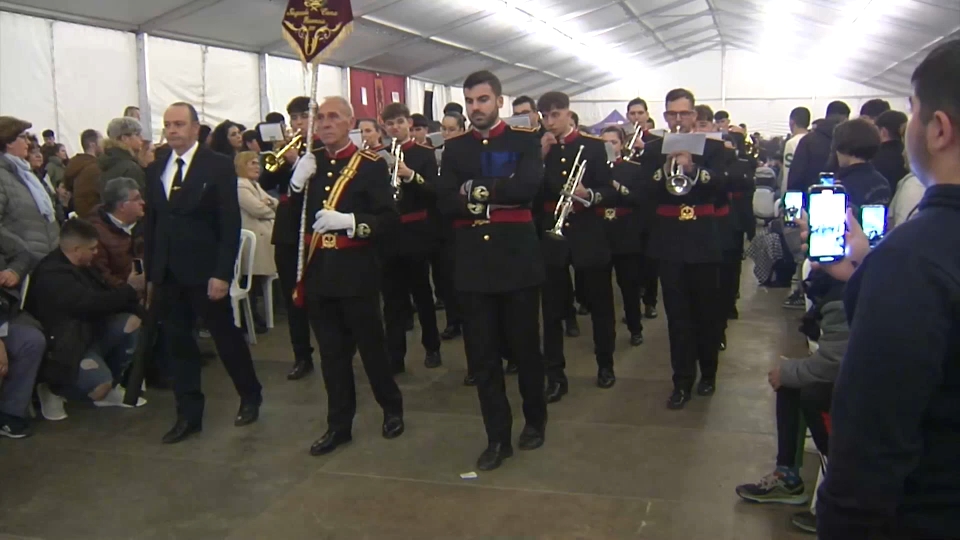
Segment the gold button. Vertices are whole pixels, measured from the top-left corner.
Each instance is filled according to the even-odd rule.
[[[334,176],[333,172],[327,172],[327,176],[328,178],[332,178]]]
[[[567,171],[562,171],[561,174],[563,176],[567,176]]]
[[[567,223],[564,223],[564,227],[569,227],[570,223],[569,225],[569,222],[565,222]]]
[[[565,149],[565,146],[562,144],[561,143],[560,149],[563,150]]]
[[[566,158],[561,158],[560,162],[562,163],[566,163]]]
[[[328,192],[332,189],[331,188],[330,186],[325,186],[324,190]]]
[[[484,235],[483,238],[484,241],[488,241],[490,240],[490,236],[488,235]]]
[[[487,145],[489,144],[489,140],[487,139],[483,139],[482,142],[482,144]]]
[[[336,165],[336,160],[331,160],[330,163],[332,165]]]

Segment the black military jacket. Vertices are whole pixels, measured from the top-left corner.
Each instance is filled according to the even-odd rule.
[[[619,159],[610,165],[612,172],[612,179],[621,186],[608,202],[610,206],[598,209],[603,215],[605,233],[613,254],[642,254],[645,248],[644,241],[654,207],[652,190],[647,182],[643,181],[641,165],[632,161]]]
[[[718,193],[725,193],[727,154],[722,141],[707,139],[703,155],[694,155],[695,170],[689,176],[697,179],[697,183],[689,193],[683,196],[677,196],[667,191],[668,173],[665,169],[668,159],[662,152],[663,138],[651,142],[645,147],[641,160],[643,176],[652,186],[656,205],[647,252],[649,257],[661,260],[694,263],[720,262],[722,258],[722,249],[715,204]]]
[[[316,297],[345,297],[375,295],[379,292],[381,269],[378,253],[372,241],[385,232],[397,228],[399,219],[394,203],[387,164],[380,156],[368,151],[361,151],[352,143],[332,156],[324,149],[315,150],[318,171],[309,181],[307,191],[306,256],[309,257],[304,275],[307,305]],[[355,226],[351,237],[346,230],[315,234],[311,228],[320,209],[330,209],[355,215]],[[299,219],[304,197],[302,192],[291,194],[291,208]]]
[[[420,144],[411,139],[401,145],[405,165],[415,172],[412,179],[400,179],[400,188],[396,203],[400,218],[400,223],[394,230],[386,231],[381,243],[387,256],[398,255],[427,254],[436,249],[438,240],[435,210],[436,206],[436,191],[438,172],[434,149]]]
[[[542,163],[539,144],[530,128],[509,127],[500,120],[486,136],[474,129],[446,141],[437,192],[439,207],[442,213],[454,219],[455,286],[460,291],[497,294],[542,285],[545,274],[535,225],[532,218],[531,206],[542,183]]]

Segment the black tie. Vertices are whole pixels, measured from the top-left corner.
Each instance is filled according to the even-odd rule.
[[[183,180],[183,167],[185,163],[182,158],[177,158],[176,161],[177,166],[177,170],[174,177],[171,185],[170,196],[172,197],[173,194],[181,189],[182,184]]]

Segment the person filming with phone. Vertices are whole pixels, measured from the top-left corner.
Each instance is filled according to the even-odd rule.
[[[927,189],[915,218],[899,226],[872,250],[853,210],[846,212],[846,252],[840,260],[817,266],[835,278],[847,282],[845,307],[851,328],[850,341],[836,381],[831,414],[832,428],[827,476],[818,493],[817,529],[820,540],[863,538],[956,538],[960,525],[960,432],[957,422],[960,412],[960,256],[960,144],[960,39],[935,47],[913,73],[912,117],[908,125],[906,141],[912,169]]]

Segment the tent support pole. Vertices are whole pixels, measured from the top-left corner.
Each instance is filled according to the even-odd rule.
[[[259,89],[260,118],[263,120],[270,111],[270,107],[268,87],[267,58],[267,54],[262,52],[258,55]]]
[[[154,135],[152,128],[152,116],[149,98],[147,61],[147,34],[139,31],[136,35],[137,57],[138,99],[138,104],[140,111],[142,131],[145,134],[149,134],[152,140],[159,140]]]

